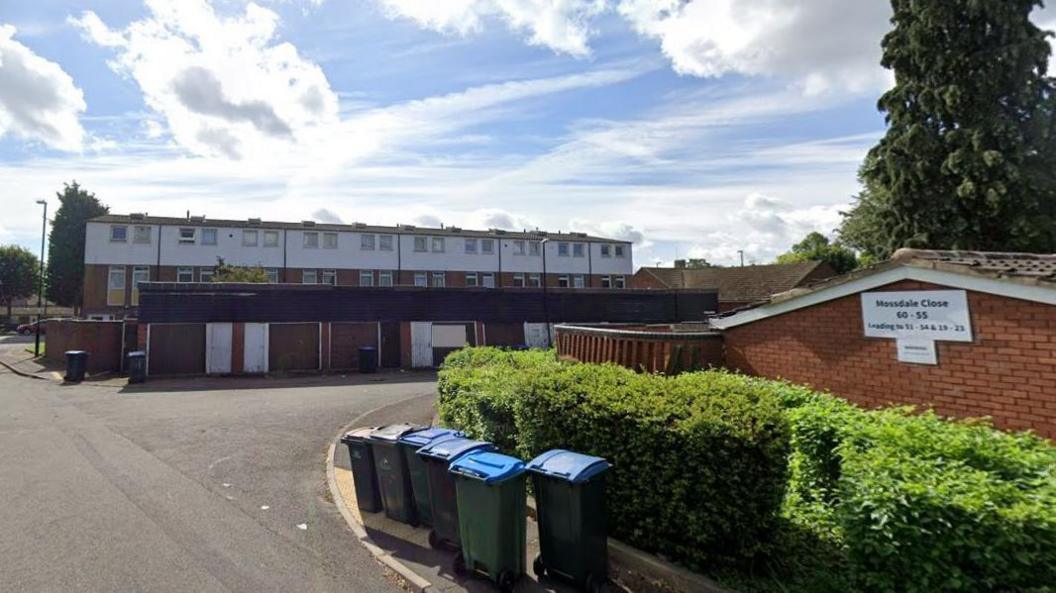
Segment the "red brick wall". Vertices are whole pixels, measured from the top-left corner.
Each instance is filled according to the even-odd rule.
[[[119,321],[104,322],[100,321],[48,321],[46,328],[47,334],[46,338],[45,359],[61,362],[65,362],[65,352],[71,350],[83,350],[89,353],[87,370],[92,373],[106,371],[119,372],[121,364],[123,323]]]
[[[828,391],[865,406],[908,404],[934,408],[939,414],[964,417],[992,416],[997,426],[1009,429],[1031,429],[1050,438],[1056,437],[1056,307],[983,293],[968,292],[974,343],[936,342],[939,365],[933,366],[897,362],[895,340],[864,338],[860,301],[857,294],[727,330],[725,336],[727,367],[752,374],[783,379]],[[919,282],[903,281],[875,290],[923,290],[948,288]]]

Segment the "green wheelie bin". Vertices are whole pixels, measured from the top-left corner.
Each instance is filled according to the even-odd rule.
[[[526,537],[526,507],[525,466],[521,460],[491,451],[475,451],[460,457],[451,463],[450,470],[455,479],[462,551],[456,558],[454,568],[456,574],[485,574],[496,583],[503,593],[510,593],[525,571]]]
[[[369,439],[373,450],[376,473],[383,506],[387,517],[415,526],[419,524],[413,494],[413,489],[405,457],[399,443],[399,439],[406,434],[424,427],[407,424],[395,424],[380,427],[371,431]]]
[[[383,509],[379,490],[372,447],[369,437],[374,428],[367,427],[355,429],[347,433],[340,440],[348,447],[350,462],[350,467],[352,471],[358,510],[374,513],[379,512]]]
[[[451,462],[472,451],[491,451],[496,448],[490,443],[462,438],[449,438],[436,441],[418,450],[417,454],[424,463],[426,470],[433,528],[429,535],[429,544],[436,549],[446,545],[458,547],[461,541],[459,529],[459,517],[454,476],[449,471]]]
[[[565,450],[552,450],[538,456],[527,464],[536,498],[540,548],[540,555],[533,561],[533,570],[539,578],[549,576],[568,581],[591,593],[599,592],[607,581],[607,542],[605,478],[610,465],[606,460]]]
[[[419,431],[408,433],[401,437],[399,441],[410,476],[416,510],[420,524],[431,527],[432,521],[429,487],[426,464],[416,453],[421,448],[440,440],[464,436],[462,432],[436,427],[431,427]]]

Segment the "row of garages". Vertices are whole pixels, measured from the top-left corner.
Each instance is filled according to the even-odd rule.
[[[360,347],[376,348],[379,366],[390,368],[431,368],[439,365],[447,354],[462,347],[477,345],[546,347],[550,343],[546,323],[450,322],[275,322],[155,323],[143,324],[140,330],[140,348],[147,351],[147,375],[158,376],[215,374],[219,375],[299,372],[358,370]]]

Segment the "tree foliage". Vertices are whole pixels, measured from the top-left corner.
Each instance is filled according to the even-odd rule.
[[[807,261],[821,261],[827,263],[840,275],[856,268],[859,264],[856,254],[850,249],[837,242],[832,242],[825,236],[817,232],[812,232],[801,241],[793,245],[790,252],[780,255],[777,259],[777,263],[782,264],[796,263]]]
[[[94,194],[86,191],[75,181],[64,185],[64,191],[57,193],[60,205],[53,219],[49,241],[47,271],[48,285],[46,291],[47,298],[59,305],[77,307],[81,305],[83,294],[84,254],[86,222],[92,218],[107,214],[110,210],[96,198]]]
[[[213,282],[242,283],[268,283],[268,278],[266,270],[260,266],[248,267],[233,266],[225,262],[222,258],[218,257],[217,264],[214,269]]]
[[[696,269],[707,268],[712,267],[712,264],[703,258],[690,258],[685,260],[686,264],[686,268],[692,269]]]
[[[1056,246],[1056,146],[1054,82],[1047,72],[1050,51],[1049,34],[1031,23],[1030,15],[1042,0],[892,0],[894,28],[883,39],[883,66],[894,71],[895,85],[878,100],[888,125],[887,133],[870,152],[860,171],[864,188],[842,224],[840,238],[848,245],[875,257],[887,257],[899,247],[950,249],[1053,251]]]
[[[9,321],[12,314],[12,306],[14,301],[36,294],[39,280],[39,261],[36,255],[18,245],[0,246],[0,301],[6,308],[6,316]]]

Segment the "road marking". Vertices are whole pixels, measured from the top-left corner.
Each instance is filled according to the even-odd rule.
[[[308,528],[307,524],[302,523],[297,525],[297,528],[303,531],[308,529],[306,528]]]

